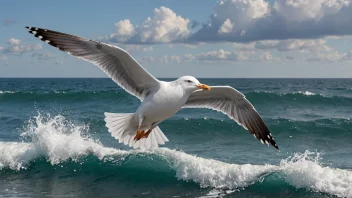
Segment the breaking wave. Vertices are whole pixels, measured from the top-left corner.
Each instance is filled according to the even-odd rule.
[[[178,180],[194,182],[202,188],[211,188],[215,190],[227,190],[227,192],[239,191],[254,184],[260,184],[264,182],[274,182],[264,180],[274,174],[279,176],[275,180],[286,183],[295,188],[324,193],[341,197],[352,197],[352,171],[328,167],[321,164],[321,153],[306,151],[302,153],[297,153],[275,165],[233,164],[195,156],[179,151],[166,148],[161,148],[148,151],[142,150],[123,150],[107,147],[88,135],[86,126],[71,122],[60,115],[52,117],[39,115],[29,121],[22,134],[23,142],[0,142],[0,173],[29,171],[39,164],[50,164],[50,167],[65,166],[69,167],[73,164],[90,164],[97,167],[106,166],[113,167],[117,172],[120,168],[126,171],[146,171],[144,167],[139,165],[138,160],[149,161],[154,172],[149,174],[164,170],[171,181],[175,176]],[[126,170],[126,166],[131,167]]]

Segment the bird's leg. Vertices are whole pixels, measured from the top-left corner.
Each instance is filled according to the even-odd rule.
[[[134,141],[138,141],[139,140],[143,137],[145,133],[144,134],[144,129],[142,132],[140,129],[139,127],[134,138]]]
[[[145,133],[143,137],[146,138],[148,138],[149,135],[152,131],[161,121],[160,121],[153,123],[150,129]]]
[[[145,133],[143,129],[143,131],[138,130],[134,139],[136,141],[137,141],[144,137]]]
[[[138,117],[138,128],[136,134],[134,138],[134,141],[138,141],[139,140],[143,137],[145,133],[144,134],[144,129],[142,132],[140,129],[140,125],[141,127],[144,117],[140,115]]]
[[[149,135],[152,131],[152,129],[149,129],[144,135],[143,137],[146,138],[148,138]]]

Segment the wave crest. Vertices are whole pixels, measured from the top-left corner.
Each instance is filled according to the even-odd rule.
[[[272,165],[232,164],[195,156],[179,151],[163,148],[148,151],[140,150],[132,150],[128,151],[105,147],[100,142],[89,137],[86,133],[87,127],[69,121],[60,115],[52,117],[46,117],[39,115],[31,119],[22,136],[32,140],[29,142],[0,142],[0,169],[5,172],[6,169],[19,170],[28,168],[30,163],[34,163],[36,159],[44,157],[49,162],[54,165],[71,161],[83,164],[90,154],[96,156],[103,164],[107,162],[113,163],[117,169],[124,163],[116,163],[116,161],[123,161],[130,160],[130,156],[138,155],[147,159],[154,156],[175,171],[176,178],[186,181],[192,181],[199,184],[203,188],[209,187],[217,189],[222,189],[239,190],[255,183],[263,181],[267,175],[274,173],[282,175],[281,179],[293,186],[297,188],[302,188],[318,192],[321,192],[342,197],[352,197],[352,171],[327,167],[323,167],[320,163],[320,153],[316,153],[307,151],[305,153],[295,154],[291,157],[281,161],[280,165]],[[159,163],[154,163],[154,168],[157,172]],[[99,162],[98,166],[103,165]]]
[[[285,160],[281,160],[280,167],[285,176],[285,180],[290,184],[297,188],[301,188],[310,189],[317,192],[322,192],[341,197],[352,197],[352,171],[345,170],[327,167],[323,167],[320,165],[321,157],[320,153],[306,151],[303,153],[296,153],[291,157]]]

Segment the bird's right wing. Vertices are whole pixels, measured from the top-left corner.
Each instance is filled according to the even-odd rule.
[[[72,55],[94,64],[104,71],[110,78],[129,93],[143,100],[144,95],[152,88],[159,86],[159,81],[149,73],[126,51],[118,47],[103,43],[90,40],[76,36],[50,30],[33,27],[27,27],[30,33],[42,40],[55,47]]]
[[[210,91],[203,90],[193,92],[186,103],[183,107],[186,108],[206,108],[216,110],[228,115],[231,118],[248,130],[259,140],[263,143],[270,144],[278,150],[278,147],[271,134],[264,122],[253,106],[245,97],[242,93],[233,88],[229,86],[211,86]]]

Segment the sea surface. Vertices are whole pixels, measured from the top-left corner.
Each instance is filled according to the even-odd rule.
[[[281,152],[262,144],[235,122],[219,112],[205,109],[183,109],[170,119],[163,122],[159,125],[170,141],[160,148],[148,151],[134,150],[117,142],[108,132],[104,120],[104,112],[129,113],[134,112],[140,103],[138,99],[128,94],[109,79],[0,79],[0,197],[257,197],[352,197],[352,79],[199,79],[202,83],[213,85],[230,85],[243,92],[249,101],[253,104],[268,126],[279,147]]]

